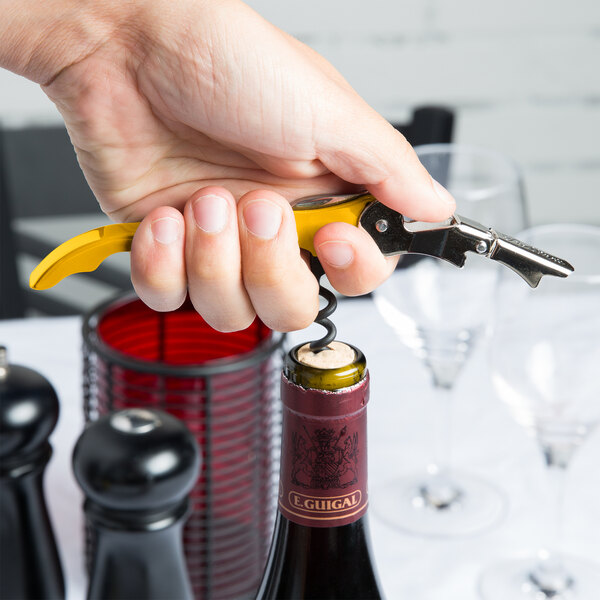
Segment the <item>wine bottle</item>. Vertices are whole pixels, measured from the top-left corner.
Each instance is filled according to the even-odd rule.
[[[358,349],[340,342],[332,342],[330,348],[313,354],[308,345],[294,347],[287,355],[282,376],[283,430],[278,509],[273,540],[265,571],[256,600],[312,599],[325,600],[348,599],[373,600],[381,598],[370,550],[366,514],[368,502],[367,487],[366,412],[369,390],[369,379],[364,355]]]

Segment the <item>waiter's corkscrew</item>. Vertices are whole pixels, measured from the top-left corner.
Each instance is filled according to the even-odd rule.
[[[441,223],[425,223],[411,220],[379,202],[368,192],[349,195],[315,196],[295,200],[292,204],[295,216],[299,247],[311,253],[311,268],[318,280],[323,276],[323,270],[317,259],[313,241],[314,236],[321,227],[332,222],[344,222],[364,229],[373,239],[382,253],[387,256],[415,253],[436,257],[462,268],[469,252],[497,261],[512,269],[532,287],[536,287],[544,275],[567,277],[574,269],[568,262],[525,244],[509,236],[497,232],[492,228],[456,215]],[[30,286],[35,289],[48,289],[70,274],[92,271],[97,268],[104,259],[113,253],[130,250],[137,223],[127,223],[106,226],[90,231],[65,242],[43,259],[30,275]],[[311,343],[311,350],[316,351],[324,349],[336,338],[336,328],[329,318],[338,304],[334,293],[320,285],[319,294],[327,300],[327,304],[317,315],[316,322],[328,330],[324,337]]]

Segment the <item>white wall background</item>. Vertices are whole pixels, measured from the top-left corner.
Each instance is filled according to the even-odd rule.
[[[458,142],[489,146],[512,156],[523,168],[530,204],[530,212],[534,223],[563,221],[600,223],[600,0],[362,0],[304,0],[300,3],[280,0],[249,0],[249,4],[273,23],[302,40],[329,59],[367,101],[389,120],[405,120],[414,105],[432,103],[452,106],[458,113],[456,136]],[[56,121],[60,116],[38,87],[5,71],[0,71],[0,120],[13,126],[25,123]]]

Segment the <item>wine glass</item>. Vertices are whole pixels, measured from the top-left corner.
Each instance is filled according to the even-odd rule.
[[[564,477],[575,451],[581,446],[600,420],[600,383],[597,376],[600,363],[600,227],[567,224],[533,228],[520,234],[520,239],[569,261],[576,269],[566,280],[543,277],[538,289],[530,290],[519,285],[510,274],[502,274],[499,281],[496,315],[490,353],[493,385],[500,399],[504,401],[515,420],[536,439],[543,454],[553,489],[547,496],[552,505],[553,521],[548,527],[551,537],[534,557],[504,561],[489,568],[480,579],[480,593],[487,600],[546,600],[591,600],[600,597],[600,566],[562,553]]]
[[[450,466],[452,397],[455,384],[464,365],[477,343],[484,334],[490,320],[498,266],[488,259],[474,255],[468,257],[465,267],[460,269],[441,260],[428,257],[404,257],[402,266],[374,293],[375,305],[402,342],[425,364],[432,379],[435,403],[431,405],[432,457],[426,469],[416,474],[398,477],[381,487],[373,499],[374,511],[388,523],[406,532],[438,537],[469,535],[485,530],[499,520],[505,509],[504,497],[493,485]],[[525,201],[519,169],[506,157],[491,150],[454,144],[435,144],[415,148],[421,161],[430,174],[452,193],[457,202],[457,213],[507,233],[513,233],[526,227]]]

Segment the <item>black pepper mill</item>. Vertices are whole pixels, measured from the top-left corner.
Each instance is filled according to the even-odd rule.
[[[132,408],[108,415],[89,425],[79,438],[73,453],[73,465],[75,476],[86,497],[84,509],[95,543],[89,576],[88,600],[166,600],[185,600],[193,598],[185,562],[182,539],[182,528],[189,511],[189,493],[197,479],[200,463],[200,457],[195,439],[180,420],[163,412],[138,408]]]
[[[26,600],[53,600],[65,597],[64,578],[43,492],[43,475],[52,453],[48,439],[58,420],[59,406],[55,390],[41,374],[24,366],[8,364],[6,348],[0,346],[0,598]]]

